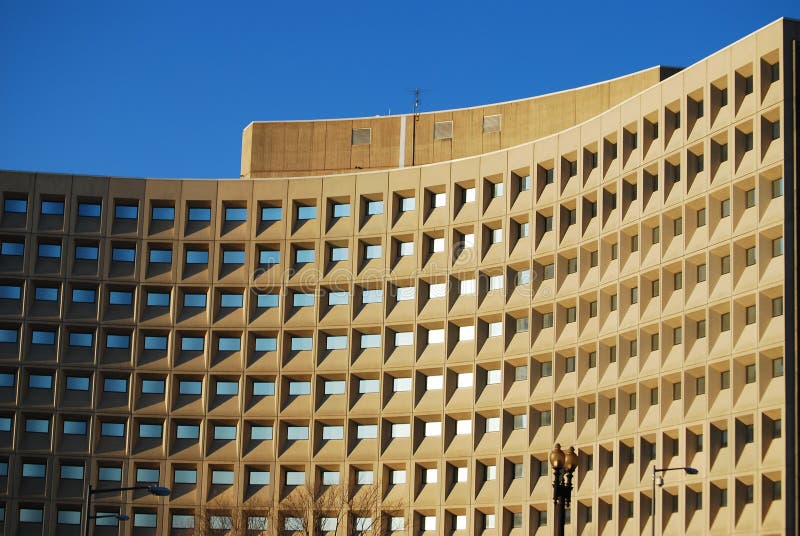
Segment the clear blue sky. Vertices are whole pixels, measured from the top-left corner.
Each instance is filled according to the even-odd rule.
[[[0,0],[0,168],[85,174],[152,177],[238,177],[241,131],[252,120],[332,118],[410,112],[413,87],[423,87],[422,111],[503,101],[583,85],[659,64],[685,66],[782,16],[800,17],[800,3],[787,1],[744,1],[602,2],[529,0],[480,2],[441,0],[395,2],[245,1],[220,2],[53,0]]]

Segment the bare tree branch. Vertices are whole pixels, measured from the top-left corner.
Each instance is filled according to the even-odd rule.
[[[228,536],[252,536],[270,534],[273,528],[272,523],[273,511],[272,504],[248,503],[241,507],[237,507],[226,503],[217,503],[213,502],[195,512],[194,529],[190,529],[186,534],[193,536],[207,536],[224,534]]]

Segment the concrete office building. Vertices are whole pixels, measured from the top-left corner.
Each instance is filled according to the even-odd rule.
[[[378,522],[357,511],[324,521],[327,529],[370,528],[372,533],[521,535],[552,533],[554,515],[548,454],[555,442],[575,446],[580,456],[567,534],[639,534],[651,532],[652,468],[693,466],[700,474],[668,473],[656,494],[656,534],[782,534],[796,526],[796,139],[799,24],[781,19],[683,70],[653,68],[595,85],[519,101],[451,111],[349,120],[253,123],[244,130],[241,179],[223,180],[130,179],[5,172],[0,177],[0,517],[5,534],[79,534],[84,488],[160,483],[174,490],[166,500],[137,492],[95,497],[96,513],[127,512],[132,520],[99,519],[96,534],[182,534],[206,522],[223,529],[244,504],[254,531],[261,515],[303,488],[377,486],[387,510]],[[281,534],[292,519],[284,514],[269,518],[269,530]]]

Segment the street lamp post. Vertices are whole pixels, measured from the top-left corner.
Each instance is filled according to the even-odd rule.
[[[115,517],[119,520],[124,521],[130,518],[125,515],[115,515],[117,514],[91,516],[91,506],[92,498],[95,494],[110,493],[117,493],[136,490],[145,490],[149,493],[156,496],[169,496],[171,492],[170,488],[152,485],[144,485],[115,488],[94,489],[90,483],[86,493],[85,518],[85,536],[90,536],[90,530],[91,520],[106,517]]]
[[[654,463],[653,470],[652,497],[651,502],[651,522],[652,536],[656,534],[655,528],[656,524],[656,483],[659,487],[663,486],[664,481],[663,476],[657,476],[657,474],[663,475],[665,472],[677,470],[683,470],[686,474],[693,475],[698,474],[698,469],[688,466],[684,467],[664,468],[657,468]]]
[[[555,536],[564,536],[566,517],[566,509],[570,507],[573,475],[578,463],[578,457],[573,447],[569,447],[566,453],[561,449],[560,443],[556,443],[551,451],[549,455],[549,460],[554,473],[554,479],[553,483],[554,493],[554,503],[556,511]]]

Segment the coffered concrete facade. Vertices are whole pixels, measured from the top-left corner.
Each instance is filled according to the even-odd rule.
[[[658,534],[780,534],[794,531],[796,495],[796,103],[798,23],[781,19],[684,70],[656,68],[611,81],[554,95],[472,109],[361,120],[250,124],[243,133],[242,180],[127,179],[10,172],[0,173],[0,522],[6,534],[80,534],[84,486],[111,487],[158,482],[174,490],[168,500],[137,493],[97,497],[97,512],[128,512],[129,523],[98,526],[95,534],[188,534],[211,516],[217,528],[239,507],[257,519],[269,504],[274,512],[299,488],[376,486],[387,509],[379,522],[384,534],[551,534],[554,518],[548,454],[554,443],[574,445],[580,457],[567,534],[640,534],[652,531],[652,467],[697,467],[696,477],[670,471],[656,493]],[[369,526],[354,511],[331,525],[343,530]],[[266,514],[270,533],[287,534],[285,516]]]

